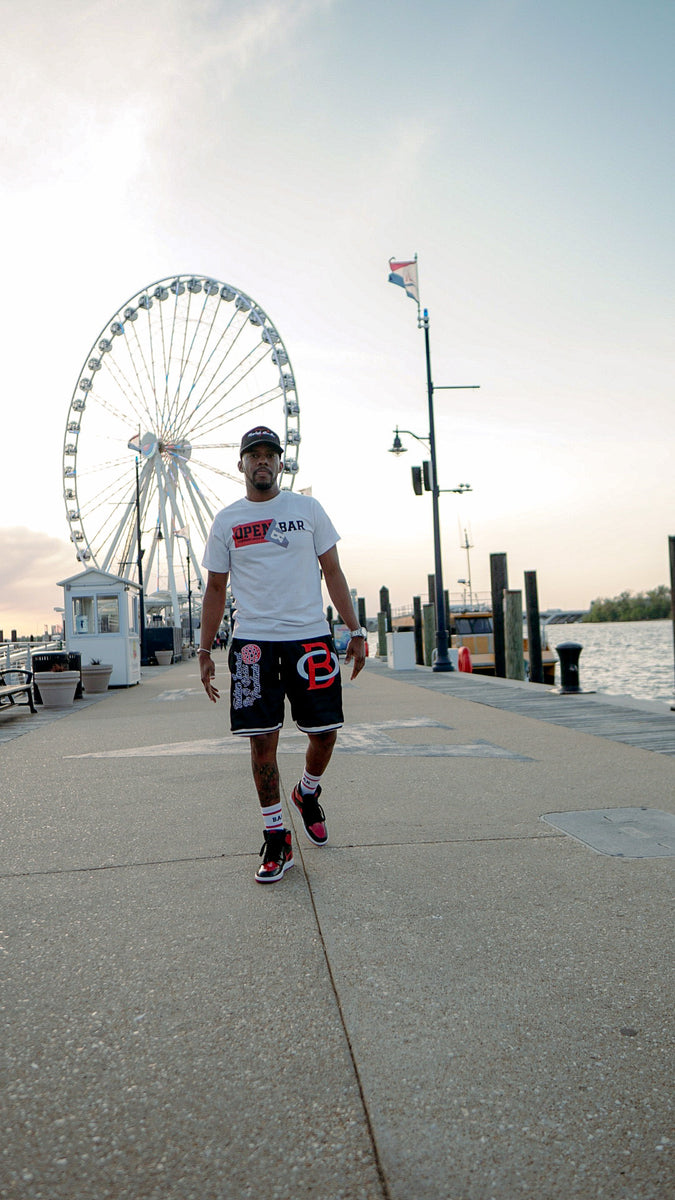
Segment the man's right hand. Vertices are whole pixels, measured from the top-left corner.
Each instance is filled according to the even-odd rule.
[[[215,676],[216,671],[215,664],[212,659],[210,653],[200,652],[198,656],[200,661],[200,667],[201,681],[209,698],[212,702],[216,703],[220,697],[219,690],[214,686],[212,681]]]

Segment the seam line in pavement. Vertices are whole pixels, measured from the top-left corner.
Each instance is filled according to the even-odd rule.
[[[335,1000],[341,1025],[351,1061],[355,1079],[359,1094],[367,1130],[382,1191],[383,1200],[392,1200],[391,1194],[378,1148],[375,1133],[354,1051],[335,978],[333,972],[318,913],[309,874],[306,868],[303,852],[298,838],[296,824],[292,813],[291,821],[296,839],[296,850],[299,855],[308,892],[328,976]]]
[[[109,863],[59,868],[46,868],[33,870],[6,872],[0,871],[0,880],[5,880],[124,870],[194,863],[203,863],[235,858],[258,858],[253,852],[242,851],[229,854],[222,853],[155,860],[143,860],[118,863]],[[403,842],[353,843],[334,844],[334,848],[367,850],[372,849],[435,845],[466,845],[494,842],[498,843],[511,841],[522,842],[541,840],[561,840],[569,836],[562,832],[550,832],[519,837],[514,836],[471,838],[451,838],[408,841]],[[299,850],[301,862],[305,865],[301,850]]]

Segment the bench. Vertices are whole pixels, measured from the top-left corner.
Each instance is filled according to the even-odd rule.
[[[26,696],[25,700],[19,702],[21,706],[29,705],[31,713],[36,714],[31,683],[33,672],[19,668],[12,667],[10,668],[0,669],[0,708],[17,706],[17,699],[22,696]]]

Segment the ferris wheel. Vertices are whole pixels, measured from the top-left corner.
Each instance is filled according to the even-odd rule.
[[[298,396],[289,357],[279,333],[261,306],[242,291],[209,277],[181,275],[160,280],[132,296],[106,324],[85,359],[69,407],[63,447],[64,497],[71,538],[80,562],[129,579],[137,578],[140,534],[144,591],[165,598],[175,626],[180,626],[180,602],[187,590],[186,565],[203,587],[201,562],[204,545],[215,513],[242,492],[242,476],[235,473],[241,435],[254,423],[265,423],[278,431],[284,447],[282,487],[292,489],[297,471],[300,437]]]

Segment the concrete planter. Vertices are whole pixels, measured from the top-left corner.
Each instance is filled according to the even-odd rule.
[[[101,693],[107,691],[113,668],[112,664],[89,664],[82,667],[81,674],[84,691],[89,694],[96,693]]]
[[[173,654],[171,650],[156,650],[155,655],[158,665],[164,666],[171,665]]]
[[[51,672],[35,672],[34,678],[39,690],[43,705],[46,708],[69,706],[73,704],[76,688],[80,678],[80,671]]]

